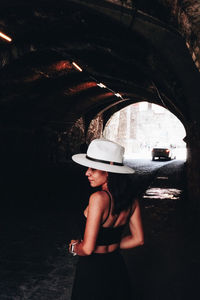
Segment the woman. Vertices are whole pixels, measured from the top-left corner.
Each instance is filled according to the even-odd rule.
[[[134,173],[133,169],[123,165],[123,160],[124,148],[121,146],[111,141],[103,139],[94,139],[88,147],[87,154],[76,154],[71,158],[77,163],[87,167],[86,175],[92,188],[100,188],[90,196],[89,203],[84,212],[82,223],[82,241],[72,240],[69,246],[69,251],[74,255],[79,256],[74,283],[72,291],[72,300],[84,299],[91,300],[104,300],[131,299],[131,290],[128,275],[125,264],[120,253],[119,249],[127,249],[143,245],[143,232],[139,204],[137,199],[132,199],[132,196],[127,191],[127,187],[122,177],[127,177],[121,174],[129,174]],[[130,233],[128,236],[122,237],[123,229],[127,223],[129,223]]]

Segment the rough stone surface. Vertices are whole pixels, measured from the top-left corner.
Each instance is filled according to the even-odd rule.
[[[165,22],[171,26],[176,28],[182,35],[185,39],[194,62],[200,72],[200,50],[199,52],[200,44],[200,4],[199,0],[185,0],[181,1],[175,0],[168,0],[146,1],[116,0],[106,0],[109,2],[132,9],[136,8],[149,14],[154,16],[159,19]]]
[[[97,0],[93,1],[49,1],[47,5],[42,5],[41,1],[28,1],[21,0],[19,7],[14,0],[3,1],[3,8],[0,12],[0,24],[1,30],[11,34],[14,38],[11,44],[0,39],[0,87],[1,93],[0,104],[1,136],[4,143],[1,157],[3,161],[10,161],[10,173],[14,172],[12,163],[16,163],[16,153],[19,162],[26,166],[28,159],[34,164],[54,159],[56,155],[51,153],[58,153],[59,160],[65,159],[66,154],[62,155],[63,149],[69,147],[66,153],[77,152],[85,137],[88,125],[102,110],[107,110],[107,117],[113,113],[109,106],[116,106],[116,92],[121,93],[122,97],[130,99],[129,103],[146,100],[159,104],[163,101],[169,110],[176,114],[188,128],[195,122],[199,122],[199,73],[197,68],[199,64],[199,1],[172,1],[168,0],[136,1],[112,1],[106,2]],[[93,121],[90,138],[101,135],[101,126],[97,127],[101,122]],[[192,162],[191,179],[197,183],[199,177]],[[82,66],[83,72],[79,71],[72,66],[73,59]],[[96,85],[100,80],[108,87],[103,90]],[[195,147],[194,143],[188,139],[188,146]],[[87,119],[87,125],[76,120]],[[71,132],[71,140],[67,139]],[[190,51],[185,47],[186,42]],[[194,161],[199,158],[195,156]]]

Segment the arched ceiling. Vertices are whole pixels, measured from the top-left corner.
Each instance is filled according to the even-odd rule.
[[[197,85],[199,78],[199,73],[185,44],[185,39],[189,41],[189,32],[179,30],[182,23],[176,16],[178,9],[178,1],[88,1],[17,1],[2,1],[0,16],[0,31],[13,38],[11,42],[0,38],[0,88],[1,92],[0,103],[0,117],[2,125],[13,123],[27,126],[37,124],[50,124],[57,127],[70,127],[80,116],[84,116],[87,120],[91,120],[97,113],[103,112],[106,119],[117,110],[128,104],[144,100],[156,103],[164,106],[171,110],[181,121],[187,123],[195,114],[199,96]],[[194,104],[194,113],[188,104],[191,100]],[[73,62],[82,68],[82,72],[76,69]],[[98,86],[102,82],[106,88]],[[191,0],[183,3],[195,2]]]

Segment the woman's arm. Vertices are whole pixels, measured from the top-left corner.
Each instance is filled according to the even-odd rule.
[[[122,239],[120,243],[120,248],[123,249],[127,249],[132,248],[143,245],[144,243],[144,237],[142,224],[140,208],[138,200],[136,200],[134,204],[135,208],[133,213],[131,217],[130,216],[129,226],[131,234],[130,235],[123,238]]]
[[[95,249],[96,245],[96,241],[98,234],[103,214],[103,213],[105,209],[105,201],[102,201],[105,199],[104,194],[103,196],[101,192],[96,192],[90,196],[88,208],[86,227],[85,230],[84,237],[83,241],[80,242],[74,246],[74,252],[81,256],[91,255],[92,253]]]

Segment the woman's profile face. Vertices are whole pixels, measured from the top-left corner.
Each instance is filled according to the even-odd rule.
[[[85,175],[87,176],[90,183],[90,186],[93,187],[97,187],[105,185],[107,185],[107,183],[108,173],[105,171],[98,170],[96,169],[88,168]]]

